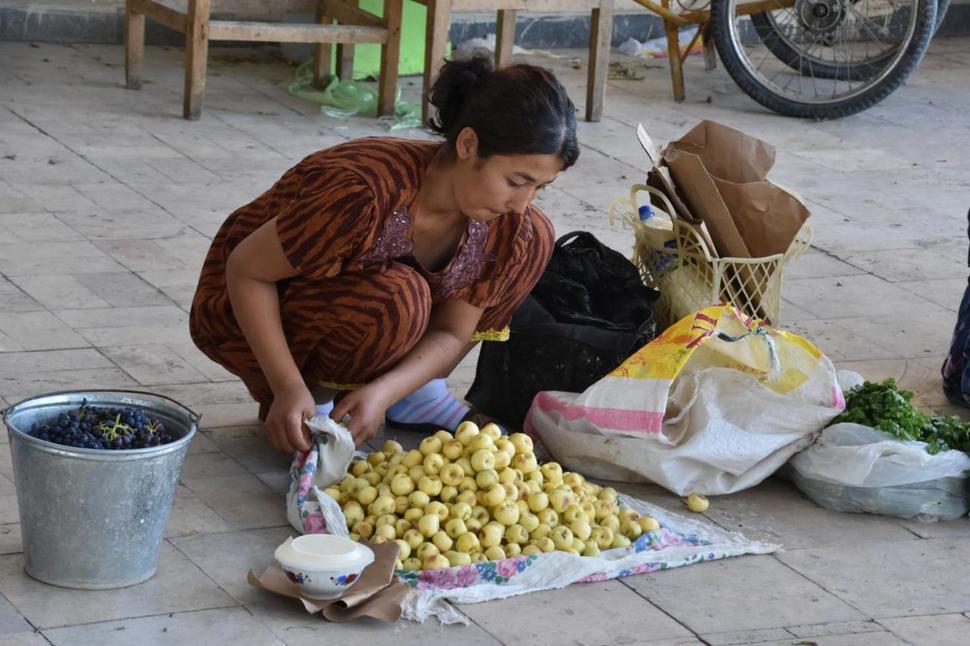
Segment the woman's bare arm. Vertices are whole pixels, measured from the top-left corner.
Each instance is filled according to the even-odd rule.
[[[276,231],[275,217],[255,231],[237,245],[228,258],[226,272],[228,294],[237,321],[274,395],[274,401],[266,420],[266,432],[274,446],[284,451],[309,450],[310,444],[302,424],[303,419],[314,414],[314,402],[290,351],[284,334],[276,282],[296,275],[283,250]]]

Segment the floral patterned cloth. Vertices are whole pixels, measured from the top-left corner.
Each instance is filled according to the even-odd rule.
[[[414,590],[406,602],[403,617],[422,622],[433,616],[443,623],[469,623],[454,604],[473,603],[538,591],[564,587],[573,583],[583,583],[641,574],[744,554],[763,554],[775,551],[780,546],[747,540],[740,534],[725,531],[710,523],[677,515],[645,502],[621,495],[621,504],[658,519],[662,529],[641,535],[630,547],[607,550],[599,557],[582,557],[564,552],[552,552],[427,571],[397,570],[397,576]],[[315,498],[313,478],[315,454],[312,450],[308,455],[295,459],[290,475],[296,502],[301,501],[298,528],[305,533],[329,532],[346,534],[346,525],[339,507],[333,502],[336,511],[309,504]],[[330,500],[328,496],[319,491],[319,497]]]
[[[306,453],[296,453],[290,467],[287,500],[287,516],[291,525],[302,533],[329,533],[349,537],[345,520],[338,504],[323,492],[324,488],[340,480],[347,470],[354,455],[353,439],[345,428],[324,416],[316,416],[306,422],[313,432],[314,441],[311,450]]]

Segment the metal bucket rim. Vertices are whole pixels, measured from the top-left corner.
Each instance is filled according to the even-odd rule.
[[[41,450],[48,453],[65,455],[78,459],[101,461],[128,461],[152,458],[179,450],[184,445],[188,444],[197,432],[201,415],[193,411],[183,404],[169,397],[144,391],[109,389],[88,389],[86,390],[69,390],[52,392],[27,398],[0,411],[0,416],[10,433],[15,433],[20,439],[35,445]],[[165,400],[187,413],[190,421],[188,432],[173,442],[153,447],[134,449],[93,449],[68,446],[40,439],[9,423],[7,418],[12,414],[30,408],[29,404],[45,398],[69,395],[83,395],[89,393],[101,394],[110,393],[117,393],[121,395],[133,395]]]

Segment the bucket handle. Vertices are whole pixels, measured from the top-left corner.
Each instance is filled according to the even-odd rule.
[[[145,395],[166,400],[185,411],[188,415],[192,424],[198,426],[203,416],[174,399],[166,396],[143,391],[105,389],[93,389],[95,390],[75,391],[59,391],[48,393],[42,396],[51,396],[84,393],[101,393],[112,392],[136,395]],[[0,421],[6,422],[8,415],[18,406],[26,401],[37,398],[34,396],[0,410]]]

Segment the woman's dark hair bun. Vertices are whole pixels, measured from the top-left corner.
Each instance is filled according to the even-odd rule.
[[[429,94],[430,103],[437,109],[437,119],[430,122],[431,129],[445,137],[454,124],[462,109],[481,86],[484,79],[493,72],[493,64],[490,57],[483,55],[476,55],[468,59],[448,61],[444,64]]]
[[[558,154],[567,168],[576,162],[579,152],[576,136],[575,108],[562,85],[550,71],[537,66],[522,64],[495,69],[490,53],[482,52],[465,59],[446,61],[428,93],[429,102],[436,108],[437,116],[429,120],[428,126],[434,132],[444,137],[453,146],[458,135],[467,126],[476,132],[479,142],[478,152],[483,159],[496,154]]]

